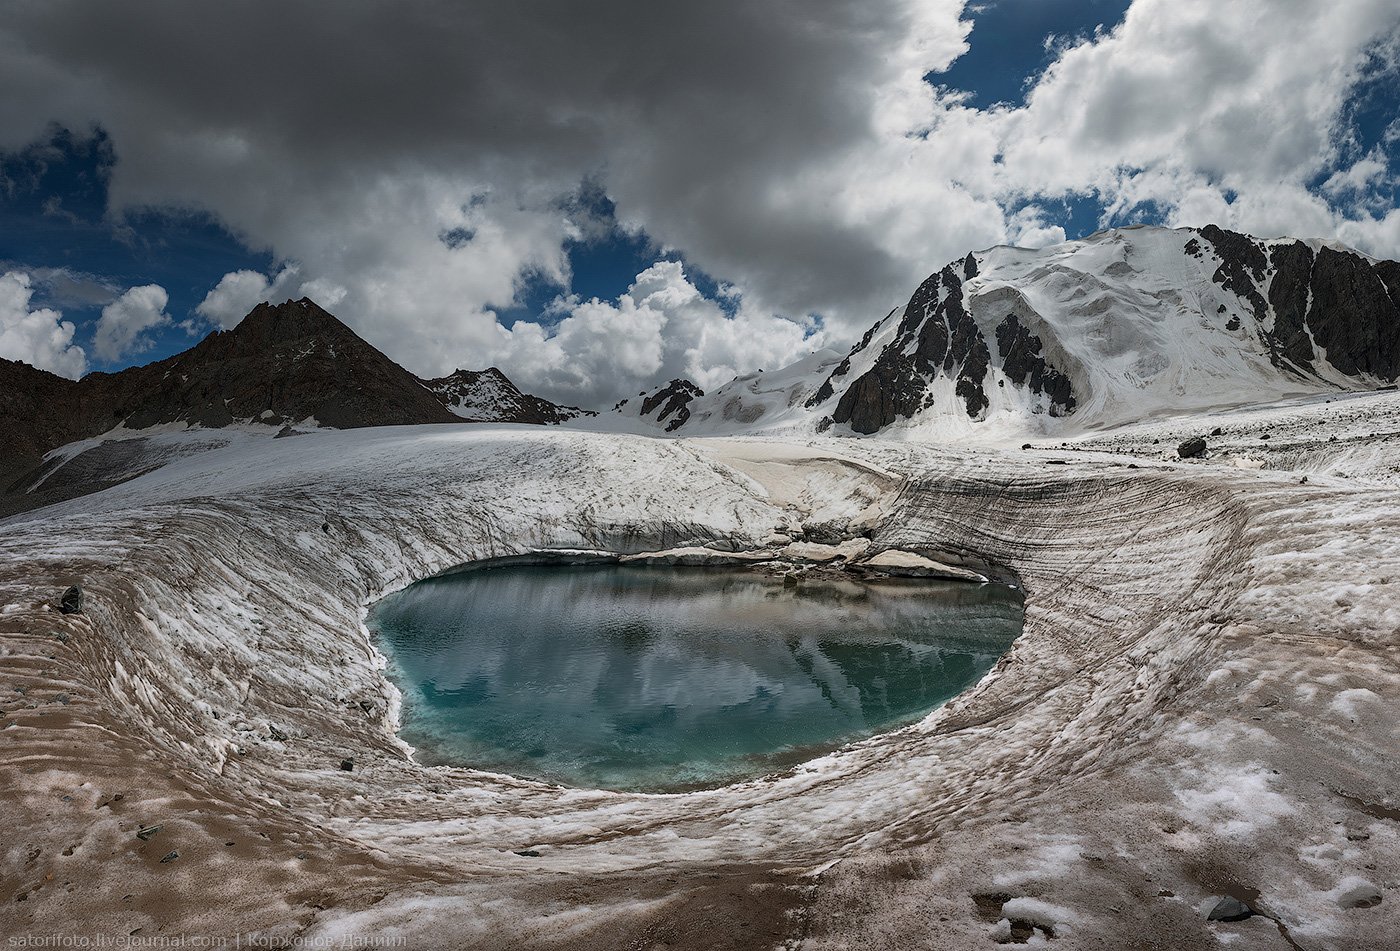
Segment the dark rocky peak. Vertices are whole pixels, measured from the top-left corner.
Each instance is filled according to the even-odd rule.
[[[460,368],[456,369],[445,377],[425,380],[423,384],[436,391],[440,389],[461,389],[475,387],[481,385],[492,385],[519,391],[504,373],[494,366],[480,371],[476,371]]]
[[[854,381],[843,391],[831,416],[835,423],[848,423],[856,433],[871,434],[900,418],[910,418],[927,406],[929,382],[940,377],[951,378],[969,416],[977,419],[989,404],[983,386],[990,358],[986,342],[964,304],[963,279],[977,270],[976,259],[971,255],[931,275],[919,286],[904,309],[891,341],[885,345],[869,370]],[[837,378],[849,372],[849,363],[845,361],[816,392],[812,401],[819,403],[835,394]],[[867,350],[872,338],[868,334],[857,349]]]
[[[294,301],[289,300],[277,305],[266,302],[259,304],[233,329],[223,333],[232,334],[244,345],[271,344],[309,338],[331,339],[356,336],[348,326],[307,297]]]
[[[40,454],[74,440],[98,436],[120,426],[135,430],[169,422],[218,428],[240,420],[278,426],[308,420],[338,428],[436,422],[460,422],[417,379],[308,298],[276,305],[262,303],[234,328],[211,334],[187,351],[158,362],[113,373],[93,373],[74,383],[20,364],[0,366],[0,393],[9,391],[14,410],[0,415],[1,469],[34,464]]]

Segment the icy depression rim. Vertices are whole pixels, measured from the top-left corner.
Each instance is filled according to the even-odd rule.
[[[812,866],[849,851],[928,841],[947,825],[989,814],[1057,777],[1083,774],[1151,725],[1176,690],[1202,679],[1224,619],[1217,615],[1248,584],[1245,503],[1227,486],[1171,471],[1050,473],[992,459],[972,473],[958,457],[871,447],[884,475],[819,448],[797,447],[781,478],[734,455],[703,455],[682,443],[634,444],[666,458],[667,482],[619,457],[616,441],[557,436],[531,443],[532,483],[506,448],[468,470],[448,453],[424,479],[400,470],[369,484],[319,469],[308,481],[19,524],[5,542],[19,552],[46,552],[30,572],[55,584],[80,577],[91,591],[90,610],[49,624],[74,632],[89,698],[170,768],[186,771],[217,801],[302,816],[308,825],[418,863],[475,862],[483,868],[516,869],[512,848],[549,852],[560,867],[635,867],[659,862],[777,861]],[[977,552],[1019,574],[1026,596],[1023,635],[980,684],[913,727],[877,737],[781,778],[673,796],[557,789],[507,777],[422,768],[407,758],[392,730],[387,677],[362,621],[365,605],[410,582],[471,560],[543,549],[585,551],[687,550],[721,538],[760,548],[776,526],[848,524],[862,505],[870,548]]]

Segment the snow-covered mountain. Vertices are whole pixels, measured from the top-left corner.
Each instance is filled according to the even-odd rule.
[[[1139,227],[1103,232],[1083,240],[1035,251],[999,246],[950,264],[924,281],[904,309],[877,323],[831,374],[807,407],[821,415],[818,425],[861,434],[908,427],[941,436],[965,435],[981,427],[1052,432],[1108,426],[1158,414],[1261,402],[1299,393],[1329,389],[1369,389],[1391,384],[1400,372],[1400,266],[1319,241],[1261,240],[1209,226],[1201,230]]]
[[[459,369],[445,377],[424,381],[424,385],[436,394],[453,414],[469,422],[518,422],[540,424],[556,424],[581,417],[597,416],[595,411],[557,404],[543,398],[524,393],[495,366],[482,371]]]
[[[642,392],[635,398],[624,398],[613,407],[613,412],[625,419],[637,420],[668,432],[673,432],[688,423],[691,417],[690,404],[706,394],[698,385],[687,379],[674,379],[650,393]]]
[[[707,393],[689,380],[675,380],[651,393],[621,401],[612,411],[623,420],[639,422],[644,425],[627,427],[642,432],[659,430],[684,435],[728,435],[752,432],[810,428],[815,425],[813,415],[803,407],[846,354],[842,351],[823,348],[781,369],[742,375]]]
[[[1263,240],[1209,226],[1202,229],[1123,228],[1037,251],[1002,246],[967,255],[929,276],[905,306],[877,322],[843,359],[814,354],[783,370],[746,377],[688,403],[689,418],[667,429],[682,436],[762,428],[951,439],[1082,432],[1159,415],[1257,403],[1316,391],[1373,389],[1393,384],[1400,373],[1400,266],[1321,241]]]

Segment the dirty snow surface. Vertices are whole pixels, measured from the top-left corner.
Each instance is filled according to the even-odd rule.
[[[1400,423],[1400,397],[1390,392],[1148,422],[1070,442],[961,449],[873,439],[681,439],[488,425],[320,431],[285,440],[238,432],[108,490],[0,521],[0,811],[5,827],[0,926],[4,935],[265,941],[264,947],[591,948],[985,949],[1013,943],[1068,949],[1388,949],[1400,941]],[[419,766],[396,734],[399,702],[362,620],[368,603],[413,581],[471,560],[547,552],[566,558],[638,555],[701,564],[726,552],[800,571],[804,565],[934,566],[968,579],[1001,573],[1025,586],[1026,627],[1016,645],[975,689],[916,723],[764,779],[704,792],[655,796],[570,789],[465,769]],[[1175,442],[1220,427],[1204,460],[1178,461]],[[1207,920],[1222,898],[1237,898],[1255,913],[1239,922]],[[85,590],[82,613],[60,614],[58,600],[72,583]]]

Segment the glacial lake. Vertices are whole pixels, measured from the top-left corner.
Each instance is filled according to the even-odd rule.
[[[462,766],[587,788],[662,792],[714,787],[788,768],[858,739],[909,724],[977,682],[1020,635],[1022,596],[1009,586],[911,580],[785,582],[783,578],[745,569],[612,566],[501,566],[460,572],[416,583],[374,605],[367,622],[390,663],[389,674],[403,694],[402,735],[423,764]]]

